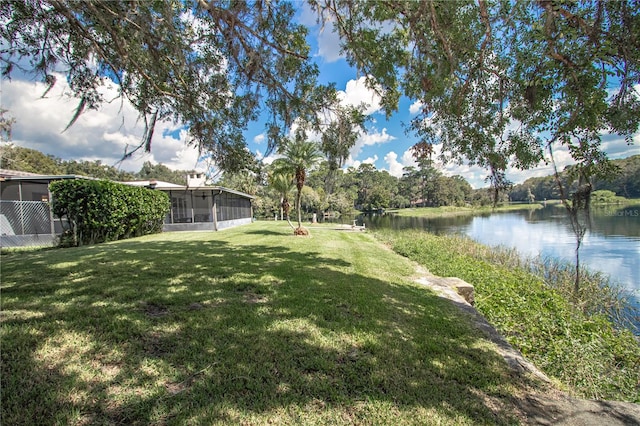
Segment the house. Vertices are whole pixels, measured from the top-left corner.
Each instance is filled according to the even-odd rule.
[[[187,186],[182,186],[171,183],[154,180],[126,182],[121,183],[137,186],[142,186],[167,193],[171,202],[171,208],[164,222],[163,231],[183,231],[206,230],[215,231],[240,225],[251,223],[253,215],[252,206],[252,201],[254,197],[248,194],[219,186],[209,186],[205,184],[204,174],[197,174],[187,175]]]
[[[56,180],[73,179],[92,179],[84,176],[74,175],[45,175],[5,169],[0,169],[0,247],[31,246],[40,246],[55,245],[56,237],[64,231],[60,219],[53,217],[49,204],[51,197],[49,189],[49,183]]]
[[[0,247],[31,246],[39,246],[54,245],[57,237],[63,232],[61,220],[53,216],[49,204],[51,197],[49,186],[50,182],[65,179],[94,179],[77,175],[43,175],[10,170],[0,169]],[[129,185],[140,186],[167,192],[171,201],[171,208],[164,222],[163,231],[206,230],[215,231],[252,222],[252,196],[241,192],[218,186],[206,186],[204,175],[196,174],[188,177],[187,186],[152,180],[148,181],[122,182]]]

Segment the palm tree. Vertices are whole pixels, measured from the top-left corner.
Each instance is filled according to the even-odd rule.
[[[311,168],[323,158],[318,146],[315,142],[305,140],[301,138],[296,138],[292,140],[286,138],[281,146],[280,153],[284,156],[274,162],[278,171],[291,173],[297,189],[295,205],[298,215],[298,227],[295,231],[296,234],[305,235],[309,233],[302,226],[302,216],[300,202],[302,190],[306,179],[307,170]]]
[[[285,217],[292,227],[289,217],[290,207],[288,196],[294,185],[293,179],[294,177],[292,173],[281,170],[275,170],[270,173],[268,178],[269,186],[275,190],[280,197],[280,213],[281,221]]]

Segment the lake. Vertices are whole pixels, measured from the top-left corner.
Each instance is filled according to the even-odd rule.
[[[511,212],[499,212],[474,216],[465,216],[441,218],[428,218],[402,217],[392,214],[364,216],[359,218],[370,228],[390,227],[394,229],[422,229],[436,234],[451,233],[463,234],[483,244],[494,246],[503,246],[514,248],[524,255],[550,257],[565,260],[573,264],[575,260],[575,237],[572,232],[567,214],[562,206],[550,206],[541,209]],[[640,302],[640,204],[626,207],[610,206],[593,208],[591,226],[585,235],[580,251],[581,264],[591,270],[608,274],[612,279],[632,292],[636,300]]]

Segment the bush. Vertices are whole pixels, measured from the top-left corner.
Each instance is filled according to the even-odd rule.
[[[99,243],[160,232],[164,218],[168,212],[170,206],[167,194],[162,192],[139,187],[134,187],[105,180],[65,180],[50,183],[50,189],[53,196],[52,207],[53,214],[66,223],[66,228],[61,244],[67,246]]]
[[[591,196],[591,200],[593,204],[615,204],[620,203],[624,201],[624,197],[620,197],[616,195],[613,191],[605,190],[598,190],[592,192]]]

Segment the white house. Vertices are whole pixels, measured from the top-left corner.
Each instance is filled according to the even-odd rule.
[[[67,179],[93,179],[84,176],[74,175],[43,175],[18,171],[0,169],[0,247],[47,245],[54,245],[57,237],[63,232],[60,219],[53,217],[49,204],[51,197],[48,184],[53,181]],[[166,192],[171,200],[171,208],[165,219],[162,231],[205,230],[215,231],[252,222],[252,196],[241,192],[218,186],[206,186],[204,175],[197,174],[188,177],[188,185],[184,186],[155,180],[127,182],[120,182],[128,185],[141,186]]]

